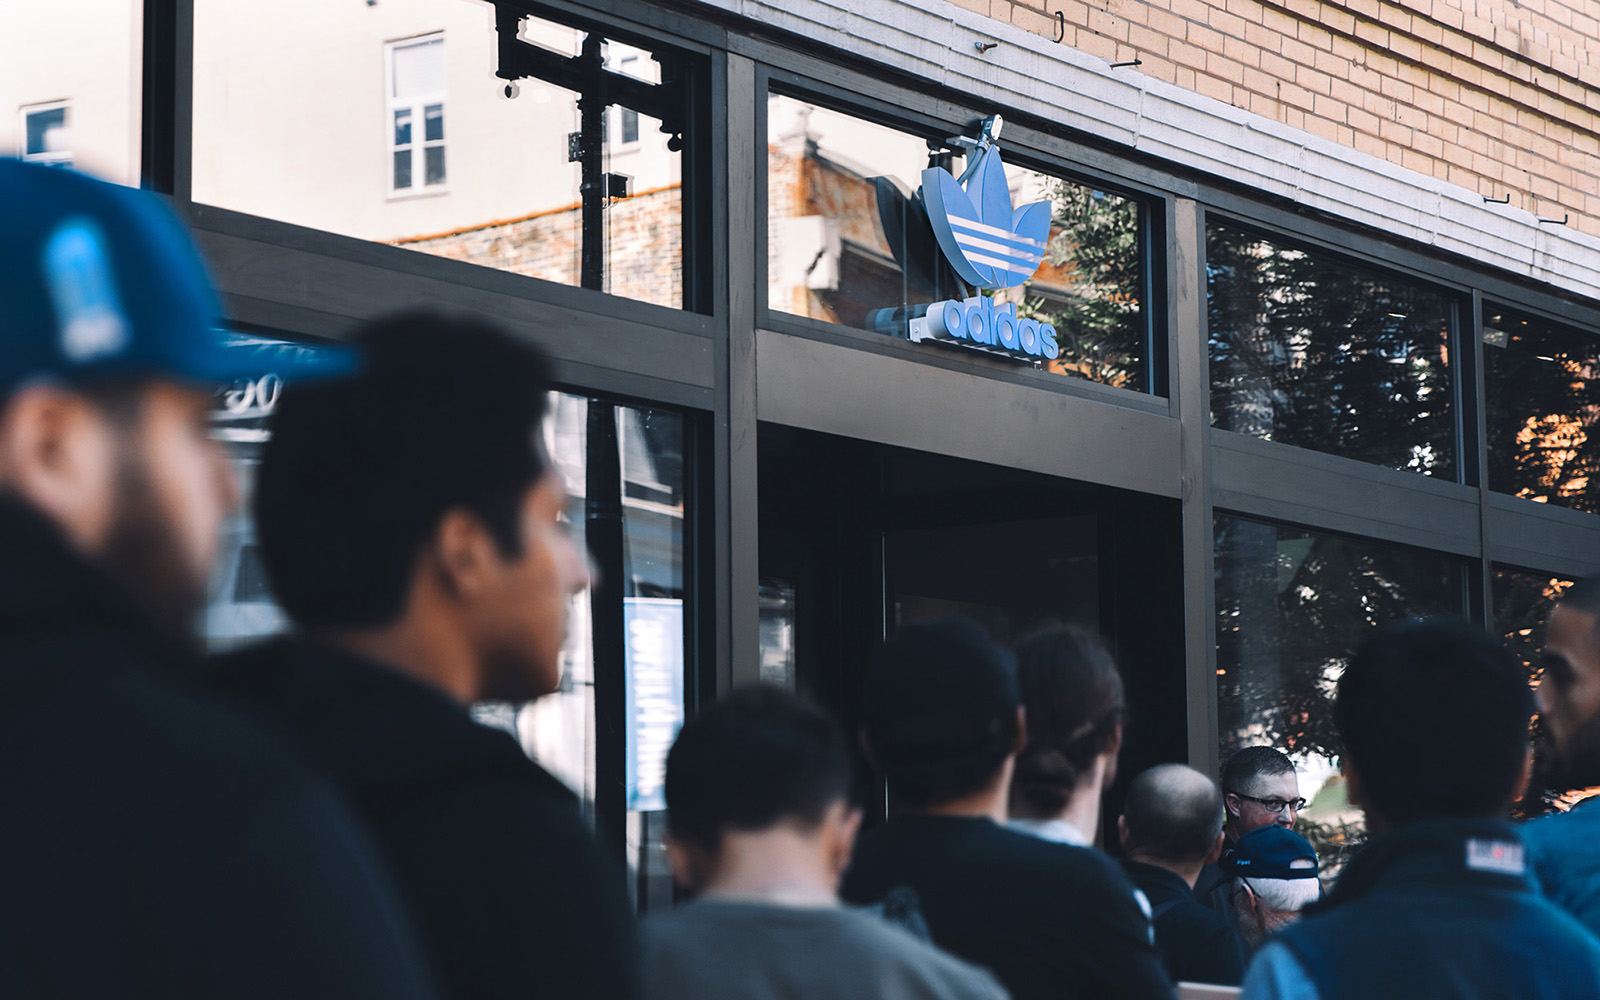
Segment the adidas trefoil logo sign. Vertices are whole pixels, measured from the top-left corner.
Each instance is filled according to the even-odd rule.
[[[959,181],[942,167],[932,167],[922,172],[922,195],[937,243],[958,277],[976,288],[994,290],[1019,286],[1031,278],[1042,263],[1047,250],[1053,206],[1048,199],[1013,210],[1009,185],[996,143],[1003,122],[998,115],[984,121],[980,139],[961,141],[972,148],[972,162]],[[1015,303],[1000,304],[981,294],[961,301],[949,300],[930,305],[925,316],[910,320],[910,340],[933,339],[1030,360],[1052,360],[1060,355],[1053,324],[1018,317]]]

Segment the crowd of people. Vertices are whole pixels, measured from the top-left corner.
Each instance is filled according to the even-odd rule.
[[[1304,803],[1292,760],[1276,747],[1245,747],[1225,760],[1219,780],[1175,762],[1135,775],[1115,817],[1100,814],[1117,774],[1127,710],[1116,662],[1091,632],[1053,625],[1006,649],[974,622],[953,618],[905,625],[877,649],[866,669],[857,734],[793,692],[761,685],[736,690],[686,723],[667,757],[667,852],[684,900],[635,924],[620,875],[584,826],[573,793],[468,709],[482,699],[528,701],[557,690],[569,600],[589,584],[586,558],[564,527],[565,488],[540,444],[549,365],[537,349],[480,319],[412,312],[364,325],[344,349],[313,355],[231,343],[192,245],[157,199],[59,170],[0,160],[0,307],[0,741],[9,809],[0,830],[0,994],[33,997],[582,997],[661,1000],[1159,998],[1238,986],[1250,1000],[1375,997],[1600,998],[1600,806],[1583,806],[1516,826],[1505,818],[1530,781],[1530,720],[1538,714],[1554,779],[1573,789],[1600,785],[1600,577],[1575,584],[1552,612],[1536,696],[1522,664],[1482,628],[1449,617],[1403,622],[1367,636],[1339,679],[1334,704],[1349,795],[1371,835],[1329,887],[1312,844],[1293,830]],[[214,391],[235,376],[290,373],[257,474],[253,512],[273,593],[296,627],[293,637],[204,660],[190,630],[237,486],[208,422]],[[888,788],[888,819],[863,833],[854,746]]]

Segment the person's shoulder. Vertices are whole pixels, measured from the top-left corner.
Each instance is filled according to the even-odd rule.
[[[855,950],[871,954],[875,964],[888,966],[896,979],[907,977],[924,982],[929,987],[928,996],[942,998],[994,998],[1007,996],[1005,990],[987,970],[967,962],[911,935],[902,929],[869,914],[847,909],[836,910],[837,935]]]
[[[1593,837],[1600,835],[1600,801],[1589,799],[1563,812],[1548,814],[1528,821],[1521,826],[1520,833],[1525,844],[1533,851],[1557,850],[1580,843],[1587,854]]]

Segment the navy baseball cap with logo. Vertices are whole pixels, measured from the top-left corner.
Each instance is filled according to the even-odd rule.
[[[223,312],[196,251],[180,221],[154,194],[95,180],[73,171],[0,158],[0,400],[31,379],[56,379],[72,383],[128,378],[160,378],[207,387],[271,373],[287,378],[348,372],[356,367],[354,354],[343,348],[314,348],[231,333],[224,327]]]
[[[1250,831],[1240,836],[1233,849],[1223,856],[1219,864],[1222,871],[1231,875],[1256,878],[1291,879],[1317,878],[1318,872],[1318,860],[1314,848],[1304,837],[1282,826],[1271,825]],[[1309,859],[1311,863],[1308,867],[1292,867],[1293,861]]]

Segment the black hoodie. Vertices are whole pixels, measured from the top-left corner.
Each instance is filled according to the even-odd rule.
[[[384,666],[305,641],[281,640],[220,659],[214,681],[292,738],[354,804],[383,848],[421,928],[447,994],[458,998],[565,997],[627,1000],[636,994],[637,958],[633,923],[619,873],[607,861],[579,815],[574,794],[532,761],[507,734],[479,724],[444,692]]]
[[[407,916],[370,843],[337,795],[279,741],[242,716],[191,689],[199,661],[163,637],[116,584],[73,552],[52,523],[15,501],[0,500],[0,863],[0,994],[9,997],[228,998],[425,998],[434,996]]]

